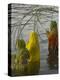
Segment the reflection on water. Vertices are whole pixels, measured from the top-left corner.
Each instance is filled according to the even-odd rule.
[[[40,66],[41,65],[37,62],[33,62],[29,63],[25,65],[20,65],[20,66],[19,70],[14,69],[16,70],[12,70],[12,76],[15,76],[22,75],[20,76],[25,75],[35,75],[39,74]]]
[[[21,65],[21,64],[18,66],[18,65],[16,66],[20,69],[18,70],[14,69],[13,68],[12,73],[13,77],[15,75],[23,75],[38,74],[48,74],[55,73],[53,74],[58,73],[58,69],[56,68],[52,70],[50,69],[48,63],[47,64],[48,50],[48,42],[46,34],[46,31],[44,30],[49,29],[49,25],[51,20],[51,17],[50,17],[52,14],[51,15],[48,11],[47,13],[45,11],[45,15],[41,15],[40,19],[42,26],[38,24],[37,25],[39,31],[40,37],[39,36],[40,44],[40,63],[36,62],[38,63],[34,62],[32,62],[25,65]],[[31,5],[33,6],[29,5],[24,5],[16,4],[12,4],[12,9],[11,20],[12,18],[11,22],[12,20],[11,27],[12,25],[11,30],[12,31],[11,38],[11,43],[12,41],[11,46],[12,54],[16,54],[15,50],[16,52],[16,48],[15,45],[16,47],[15,43],[17,38],[18,32],[18,28],[19,30],[22,26],[23,28],[23,25],[28,19],[31,15],[31,14],[26,17],[21,24],[20,26],[20,23],[21,19],[23,16],[25,14],[30,11],[34,8],[36,7],[39,8],[43,8],[46,6],[35,6]],[[33,19],[29,22],[31,23],[28,23],[22,32],[22,36],[25,41],[26,41],[26,40],[29,36],[29,34],[33,29],[34,24],[33,23],[34,18],[31,18]],[[57,14],[55,13],[54,12],[53,16],[53,20],[56,20],[58,23],[58,12]],[[47,18],[46,19],[46,13],[47,15],[48,16],[50,16]],[[44,14],[44,11],[40,12],[43,14]],[[45,21],[48,20],[47,22]],[[14,60],[13,61],[14,63]]]

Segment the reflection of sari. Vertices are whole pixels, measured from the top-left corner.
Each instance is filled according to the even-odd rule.
[[[48,48],[49,52],[48,57],[48,63],[51,65],[57,65],[58,63],[58,34],[55,32],[51,32],[53,31],[49,32],[48,41]]]
[[[28,65],[28,75],[30,75],[39,74],[40,66],[40,62],[30,62]]]

